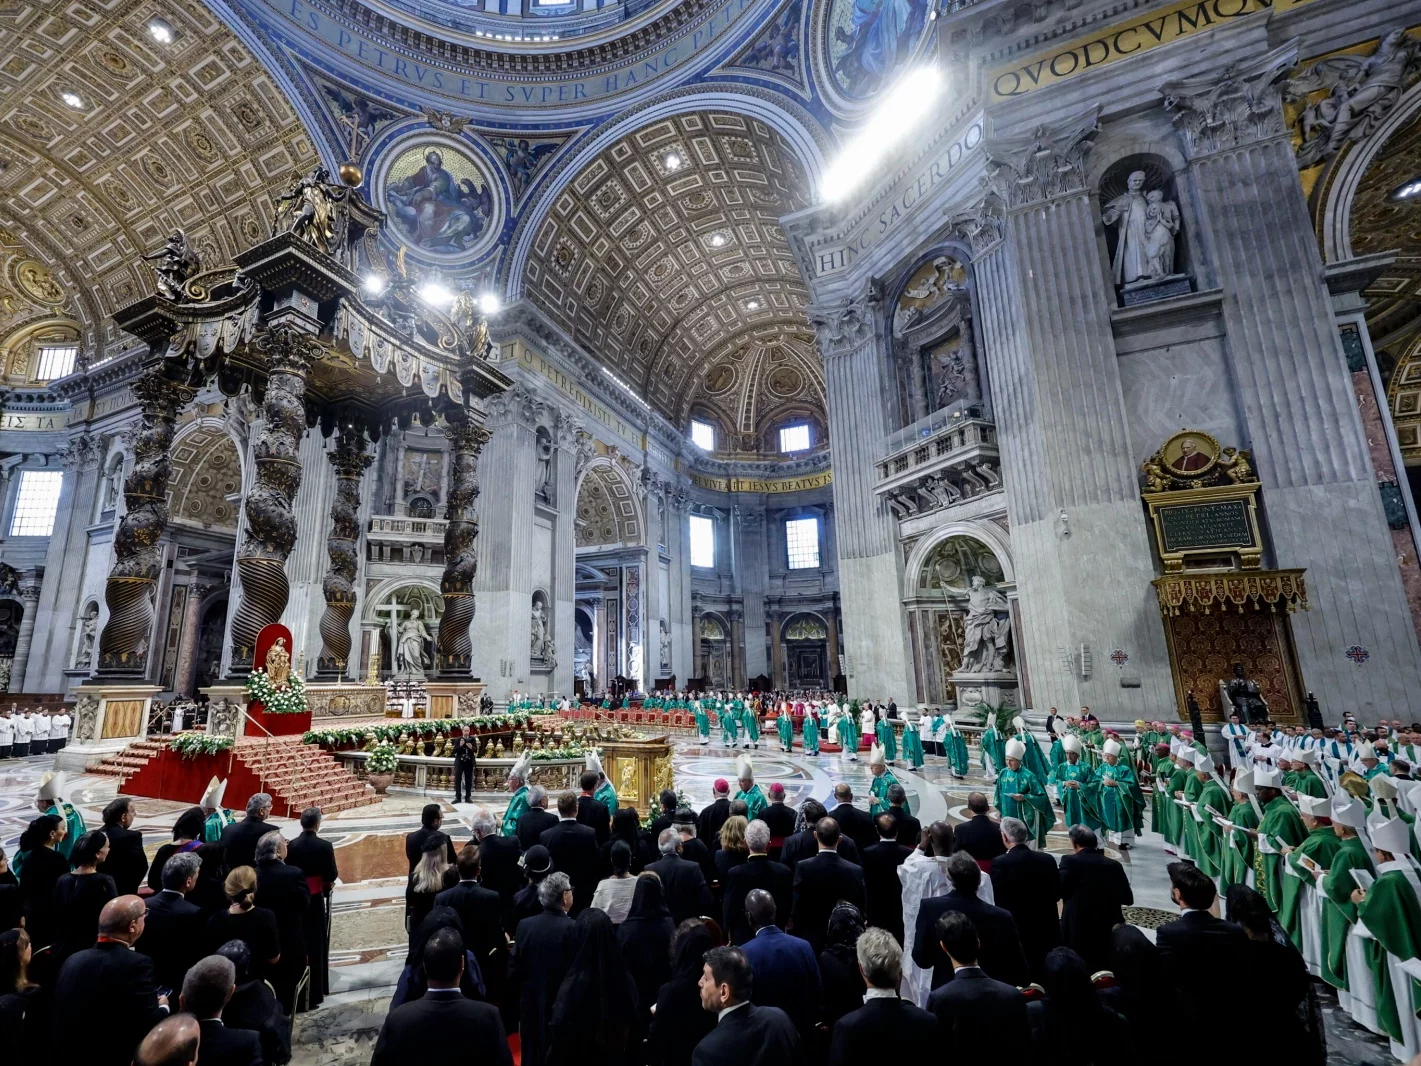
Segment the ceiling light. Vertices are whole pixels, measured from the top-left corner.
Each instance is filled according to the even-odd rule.
[[[683,162],[681,156],[675,152],[670,152],[664,158],[663,162],[667,171],[672,172],[679,170]]]
[[[82,97],[72,91],[65,90],[60,93],[60,98],[65,105],[77,110],[84,110],[86,105]]]
[[[501,301],[499,295],[493,292],[485,292],[479,298],[479,306],[482,313],[489,316],[496,315],[501,309]]]
[[[880,165],[883,160],[917,124],[938,106],[937,91],[942,76],[936,66],[923,66],[908,72],[891,88],[863,125],[861,131],[844,145],[839,156],[824,174],[821,189],[822,197],[829,202],[840,200],[851,192]]]
[[[760,301],[756,299],[750,299],[746,305],[747,309],[754,312],[760,308]]]
[[[425,302],[436,307],[444,307],[450,305],[454,299],[454,294],[444,285],[435,281],[423,283],[418,291],[420,298]]]
[[[723,234],[716,233],[710,237],[709,242],[712,247],[721,247],[726,243],[726,239]]]
[[[377,297],[383,294],[387,286],[387,280],[383,274],[373,273],[362,278],[362,290],[371,297]]]
[[[147,30],[152,39],[158,43],[164,45],[172,44],[176,38],[176,32],[170,23],[159,17],[155,17],[147,23]]]
[[[1402,201],[1414,199],[1421,195],[1421,175],[1410,179],[1392,190],[1388,195],[1388,199],[1395,201]]]

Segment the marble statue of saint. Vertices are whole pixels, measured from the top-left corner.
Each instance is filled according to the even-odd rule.
[[[984,579],[978,574],[972,578],[968,596],[968,607],[965,622],[961,671],[967,673],[987,673],[1004,669],[1009,635],[1009,617],[998,618],[998,614],[1010,611],[1007,600],[998,590],[986,587]]]
[[[432,638],[420,617],[420,609],[416,606],[410,608],[410,616],[399,624],[396,654],[397,674],[422,677],[428,662],[425,652],[425,644]]]
[[[661,624],[660,635],[660,659],[663,669],[669,669],[671,658],[671,634],[663,619]]]
[[[1116,247],[1113,264],[1115,285],[1124,285],[1151,275],[1148,264],[1146,227],[1148,206],[1144,191],[1145,171],[1134,171],[1127,177],[1127,190],[1107,203],[1101,219],[1106,226],[1118,226]]]
[[[1145,249],[1146,264],[1149,277],[1166,277],[1174,272],[1175,250],[1175,238],[1180,228],[1180,212],[1175,202],[1163,200],[1163,189],[1154,189],[1146,194]]]
[[[531,612],[530,641],[530,652],[533,658],[542,659],[546,650],[547,638],[546,611],[541,601],[535,600]]]
[[[98,611],[97,605],[93,604],[87,609],[81,620],[81,631],[74,663],[76,668],[91,666],[96,634]]]

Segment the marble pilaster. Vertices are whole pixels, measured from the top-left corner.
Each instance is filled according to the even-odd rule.
[[[553,602],[553,632],[557,647],[557,665],[552,676],[553,689],[562,694],[571,694],[574,686],[576,580],[575,576],[576,528],[576,434],[582,427],[580,421],[560,412],[554,420],[554,437],[557,450],[554,461],[554,497],[557,513],[553,529],[552,594]]]
[[[32,650],[41,590],[42,575],[21,586],[19,592],[23,608],[12,665],[9,688],[10,692],[23,692]]]
[[[744,612],[745,674],[747,679],[765,674],[769,671],[765,632],[765,598],[768,573],[766,535],[766,519],[762,500],[750,507],[738,510],[737,532],[739,537],[738,559],[740,570],[737,576]]]

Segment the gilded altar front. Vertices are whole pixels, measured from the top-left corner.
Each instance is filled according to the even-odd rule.
[[[604,771],[616,791],[620,806],[634,806],[645,814],[661,791],[673,787],[672,747],[665,736],[644,739],[607,741],[601,744],[601,758]]]

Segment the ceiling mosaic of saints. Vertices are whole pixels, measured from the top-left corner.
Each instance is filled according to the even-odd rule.
[[[849,98],[861,100],[873,95],[890,83],[898,72],[909,64],[924,39],[929,5],[928,0],[830,0],[824,37],[828,68],[836,88]]]
[[[482,167],[459,149],[443,144],[416,144],[400,153],[386,171],[382,189],[385,206],[395,232],[414,249],[437,256],[464,257],[476,252],[497,229],[494,187]]]

